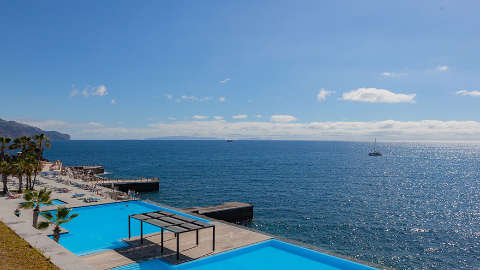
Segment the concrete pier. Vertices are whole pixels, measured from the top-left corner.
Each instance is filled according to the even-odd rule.
[[[104,167],[100,165],[96,165],[90,166],[86,165],[84,166],[67,166],[70,168],[77,171],[81,171],[86,174],[90,174],[94,175],[99,174],[103,174],[104,172]]]
[[[235,223],[245,221],[249,221],[253,219],[253,205],[251,204],[239,202],[226,202],[219,205],[214,206],[202,207],[195,207],[183,209],[184,210],[193,213],[202,215],[216,219]]]
[[[151,192],[159,190],[159,179],[155,178],[147,179],[144,178],[140,179],[127,179],[103,180],[99,182],[100,185],[111,188],[111,187],[116,188],[121,191],[126,192],[129,190],[134,190],[137,192]]]

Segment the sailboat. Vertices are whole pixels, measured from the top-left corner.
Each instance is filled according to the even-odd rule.
[[[373,152],[371,152],[367,155],[372,156],[382,156],[382,154],[380,152],[376,151],[376,139],[375,137]]]

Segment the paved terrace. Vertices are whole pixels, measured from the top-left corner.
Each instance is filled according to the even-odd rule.
[[[52,227],[45,230],[37,230],[32,227],[32,209],[21,210],[21,217],[17,218],[13,213],[23,199],[12,199],[0,198],[0,220],[12,229],[34,247],[41,251],[45,256],[50,258],[59,268],[69,270],[82,270],[107,269],[155,258],[160,258],[172,264],[180,263],[227,251],[267,240],[273,237],[214,220],[210,223],[216,226],[216,249],[212,253],[212,231],[207,229],[199,231],[199,246],[196,245],[196,235],[195,231],[181,234],[180,251],[180,261],[176,261],[176,240],[172,232],[164,231],[164,252],[162,257],[160,249],[160,233],[144,235],[144,245],[140,244],[139,237],[124,240],[131,246],[123,248],[82,256],[75,255],[48,237],[52,232]],[[73,186],[60,183],[44,177],[38,179],[50,186],[70,189],[72,192],[64,193],[52,192],[52,199],[58,199],[68,203],[62,206],[73,207],[119,202],[108,198],[103,198],[97,203],[86,203],[81,200],[72,197],[72,193],[85,193],[85,197],[101,197],[93,193]],[[57,209],[58,205],[41,207],[41,211]],[[80,183],[84,182],[63,176],[64,179]],[[9,186],[10,190],[16,191],[17,185]],[[126,219],[125,224],[121,226],[129,226]],[[173,209],[172,207],[164,206]]]
[[[0,197],[0,220],[16,232],[17,234],[42,253],[61,269],[70,270],[90,270],[99,269],[94,266],[88,264],[83,260],[49,238],[48,235],[52,234],[53,226],[43,230],[38,230],[32,227],[33,209],[22,209],[20,218],[14,215],[14,210],[18,207],[19,203],[25,201],[22,199],[10,199]],[[43,177],[39,177],[40,181],[46,183],[47,185],[62,188],[68,188],[72,192],[64,193],[52,192],[51,198],[61,200],[67,203],[63,206],[70,207],[75,207],[89,205],[101,204],[114,202],[113,200],[101,197],[91,192],[69,185],[62,184],[50,179]],[[84,193],[86,197],[100,197],[100,201],[95,203],[86,203],[78,199],[72,198],[72,193]],[[57,206],[53,206],[42,207],[41,211],[57,209]],[[13,191],[17,190],[19,186],[9,184],[9,189]],[[81,181],[69,178],[69,180],[81,183]],[[38,189],[43,186],[37,186]]]
[[[180,243],[180,258],[178,263],[176,259],[176,239],[172,233],[168,231],[164,232],[164,255],[161,254],[160,245],[161,238],[160,233],[151,234],[144,237],[144,245],[140,244],[139,236],[130,240],[124,239],[131,246],[129,247],[83,256],[81,258],[85,263],[95,266],[99,269],[107,269],[155,258],[159,258],[171,264],[181,263],[216,254],[271,239],[271,237],[266,235],[243,229],[220,222],[216,221],[210,223],[216,226],[216,249],[212,253],[212,231],[207,229],[199,231],[199,246],[196,245],[196,235],[195,231],[181,234]]]

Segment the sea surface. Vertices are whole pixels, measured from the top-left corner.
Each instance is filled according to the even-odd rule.
[[[248,202],[254,204],[255,217],[250,226],[269,233],[289,238],[358,259],[400,269],[479,269],[480,263],[480,144],[391,143],[377,143],[377,149],[385,155],[381,157],[368,157],[372,144],[355,142],[265,141],[236,141],[229,143],[222,141],[147,141],[57,141],[45,154],[50,161],[60,159],[67,165],[102,164],[112,177],[157,177],[161,179],[159,192],[141,194],[144,198],[181,208],[217,204],[228,201]]]

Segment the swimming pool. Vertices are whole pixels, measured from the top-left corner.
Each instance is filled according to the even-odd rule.
[[[51,200],[52,204],[50,205],[59,205],[66,204],[65,202],[57,199]],[[41,207],[50,206],[45,204],[44,204],[40,203],[39,206],[40,207]]]
[[[115,270],[187,270],[220,270],[224,269],[235,270],[260,270],[305,269],[338,270],[338,269],[351,270],[369,270],[376,269],[371,267],[329,255],[277,240],[267,241],[202,259],[174,266],[160,260],[156,259],[115,268]]]
[[[182,213],[177,211],[141,201],[130,201],[124,202],[72,208],[72,212],[80,215],[67,223],[61,226],[70,232],[61,235],[59,243],[76,255],[84,255],[99,252],[99,251],[113,249],[128,246],[122,239],[128,238],[128,215],[162,210],[171,212],[208,223],[209,221],[201,218]],[[132,237],[140,235],[140,222],[132,218],[131,223]],[[143,228],[145,234],[160,232],[160,228],[144,223]]]

